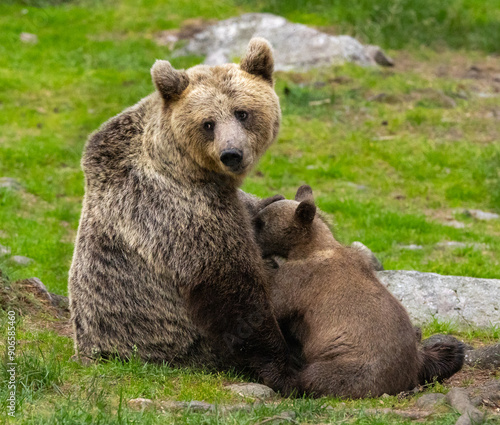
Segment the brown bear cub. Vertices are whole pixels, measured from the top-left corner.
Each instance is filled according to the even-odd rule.
[[[302,186],[297,192],[295,201],[283,200],[272,203],[258,213],[254,220],[257,240],[265,256],[280,256],[287,259],[275,271],[275,280],[270,292],[276,315],[286,335],[302,349],[305,365],[300,375],[301,387],[317,396],[329,395],[355,398],[393,394],[412,389],[419,384],[447,378],[460,369],[464,361],[463,344],[454,340],[419,349],[419,339],[404,308],[377,279],[371,262],[364,252],[343,246],[336,241],[326,224],[317,212],[310,187]]]
[[[268,275],[255,240],[249,211],[256,200],[242,195],[238,188],[244,177],[276,138],[280,123],[279,101],[273,87],[273,55],[267,40],[252,39],[240,63],[212,67],[201,65],[185,70],[176,70],[166,61],[156,61],[151,72],[156,91],[107,122],[88,139],[82,163],[85,175],[85,196],[69,281],[70,303],[77,353],[85,357],[105,357],[116,354],[125,359],[135,353],[145,360],[181,365],[194,365],[222,369],[249,369],[274,389],[287,393],[295,388],[296,372],[291,362],[290,352],[273,313],[267,291]]]

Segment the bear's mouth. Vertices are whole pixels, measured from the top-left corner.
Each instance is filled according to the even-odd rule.
[[[229,171],[234,174],[239,175],[243,174],[247,167],[246,165],[242,164],[236,164],[238,165],[230,166],[225,166],[225,168],[228,172]]]

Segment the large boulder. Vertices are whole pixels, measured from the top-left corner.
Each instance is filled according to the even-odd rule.
[[[423,324],[431,321],[435,318],[441,321],[450,321],[462,325],[468,325],[476,327],[489,327],[493,325],[500,325],[500,280],[455,276],[443,276],[438,274],[413,271],[392,270],[378,272],[378,276],[382,282],[402,303],[408,311],[415,324]]]
[[[176,52],[176,55],[191,54],[205,56],[205,64],[212,65],[219,65],[230,62],[235,57],[240,56],[251,38],[257,36],[266,38],[273,45],[275,56],[275,69],[279,71],[306,70],[317,67],[352,62],[365,66],[377,63],[384,65],[392,65],[392,61],[376,46],[364,46],[354,38],[345,35],[333,36],[301,24],[291,23],[282,17],[270,14],[260,13],[249,13],[241,16],[228,19],[207,27],[202,31],[196,33],[189,40],[186,46]]]

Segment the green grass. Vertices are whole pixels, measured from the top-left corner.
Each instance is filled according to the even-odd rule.
[[[299,184],[311,184],[319,206],[332,218],[337,238],[347,244],[359,239],[374,251],[388,269],[410,269],[454,275],[500,278],[500,220],[480,222],[463,213],[466,208],[500,213],[500,153],[498,112],[498,85],[493,76],[500,73],[500,59],[489,54],[499,49],[500,4],[499,0],[395,1],[348,1],[216,0],[212,1],[108,0],[7,0],[0,7],[0,176],[16,177],[24,187],[20,192],[0,188],[0,244],[11,247],[13,255],[25,255],[36,261],[27,267],[16,266],[0,256],[0,268],[13,280],[36,276],[52,291],[63,294],[67,292],[67,278],[83,195],[83,175],[80,169],[81,153],[87,136],[103,122],[152,91],[149,69],[156,58],[170,58],[176,67],[190,67],[203,58],[171,58],[171,51],[153,42],[156,32],[179,27],[186,18],[224,19],[243,12],[266,11],[282,14],[291,20],[357,36],[365,43],[381,44],[396,59],[396,69],[364,68],[348,65],[304,74],[278,73],[276,87],[284,113],[280,139],[269,149],[243,188],[262,197],[279,192],[291,198]],[[411,421],[387,415],[367,416],[358,409],[393,406],[406,409],[415,400],[375,399],[356,401],[298,399],[253,408],[250,412],[221,413],[134,411],[127,406],[127,400],[141,396],[155,400],[204,400],[218,405],[240,402],[223,388],[225,383],[242,380],[237,376],[130,362],[113,361],[85,367],[69,360],[74,351],[70,338],[46,329],[47,317],[34,319],[26,314],[18,324],[18,415],[15,424],[122,424],[126,423],[253,424],[292,410],[298,423],[401,424]],[[491,343],[500,341],[500,329],[461,329],[451,323],[433,322],[424,328],[424,336],[438,332],[458,334],[466,340]],[[444,411],[426,421],[435,424],[454,424],[458,415]],[[7,371],[0,368],[0,418],[4,417]],[[34,45],[19,42],[20,32],[36,33],[40,42]],[[476,65],[488,76],[477,79],[466,78],[469,66]],[[444,241],[466,242],[466,248],[441,248],[437,244]],[[466,224],[459,230],[446,225],[452,218]],[[423,245],[421,251],[403,249],[410,244]],[[5,313],[0,311],[0,325],[5,329]],[[312,101],[325,101],[315,107]],[[0,351],[4,352],[2,333]]]
[[[414,409],[416,398],[383,397],[353,400],[324,397],[320,399],[305,398],[268,400],[264,405],[252,399],[244,399],[229,392],[223,387],[228,383],[245,381],[244,377],[228,373],[215,373],[201,370],[177,369],[164,365],[146,364],[134,358],[126,363],[116,359],[86,366],[72,361],[73,347],[71,339],[45,328],[42,317],[33,312],[29,315],[17,316],[16,375],[17,379],[16,406],[16,416],[11,423],[28,424],[121,424],[129,423],[146,424],[174,423],[183,424],[255,424],[274,417],[292,414],[296,423],[313,424],[334,423],[361,424],[402,424],[411,422],[392,414],[365,414],[366,409],[392,408],[397,410]],[[435,321],[424,328],[424,337],[437,332],[456,334],[467,341],[496,342],[500,341],[498,330],[462,331],[450,324]],[[171,400],[186,401],[198,400],[214,404],[217,409],[212,412],[198,412],[188,409],[162,411],[160,404]],[[0,417],[6,417],[7,383],[10,376],[5,365],[0,365]],[[458,417],[457,412],[444,408],[437,411],[427,423],[439,425],[454,424]],[[137,398],[147,398],[153,400],[157,405],[142,411],[129,407],[128,401]],[[4,352],[6,314],[3,310],[0,314],[0,351]],[[246,402],[249,409],[224,412],[223,407],[236,404]],[[439,384],[427,388],[427,392],[448,392],[448,387]]]
[[[359,239],[378,254],[388,269],[407,269],[494,278],[500,277],[500,222],[478,222],[461,214],[466,207],[498,211],[500,203],[498,123],[487,114],[495,111],[496,98],[479,97],[476,93],[493,87],[477,88],[475,81],[452,76],[436,77],[430,65],[435,61],[450,67],[458,58],[467,63],[485,62],[485,54],[477,51],[444,52],[427,49],[412,50],[414,62],[428,64],[426,71],[392,70],[347,66],[301,74],[278,74],[276,88],[282,102],[283,124],[278,142],[270,149],[243,188],[263,197],[279,191],[291,197],[297,186],[307,181],[313,187],[320,207],[333,216],[338,238],[346,244]],[[446,47],[489,49],[454,38],[450,33],[478,38],[478,26],[495,20],[500,7],[492,0],[480,6],[464,1],[448,2],[451,6],[407,7],[399,0],[392,5],[400,9],[397,28],[372,18],[379,5],[359,1],[352,10],[343,2],[309,1],[310,12],[295,3],[274,1],[266,6],[251,2],[217,0],[208,4],[194,2],[124,1],[117,4],[98,0],[48,1],[11,1],[0,6],[0,86],[0,176],[18,177],[25,189],[19,193],[0,188],[0,244],[11,247],[13,255],[25,255],[36,261],[28,267],[19,267],[9,263],[7,257],[0,258],[0,266],[14,279],[37,275],[53,292],[66,293],[67,277],[83,194],[83,178],[79,162],[86,137],[103,122],[153,90],[148,70],[156,58],[170,58],[170,50],[153,42],[156,31],[177,27],[188,17],[221,18],[266,7],[302,22],[333,26],[343,23],[346,28],[366,30],[368,21],[401,44],[382,43],[389,47],[401,47],[412,30],[407,21],[428,22],[423,14],[449,22],[454,9],[465,26],[459,33],[453,27],[439,26]],[[436,249],[436,243],[448,240],[483,244],[484,249]],[[19,42],[19,33],[23,31],[36,33],[40,41],[34,45]],[[442,215],[466,223],[465,230],[446,227]],[[187,67],[199,62],[200,58],[173,58],[174,66]],[[400,245],[423,244],[422,251],[401,250]],[[494,33],[483,32],[481,40],[495,42]],[[311,107],[308,102],[328,99],[330,103]],[[384,42],[371,34],[370,42]]]

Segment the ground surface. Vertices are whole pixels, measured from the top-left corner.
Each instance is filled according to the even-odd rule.
[[[408,269],[500,279],[500,220],[480,221],[465,211],[477,209],[500,214],[500,57],[500,0],[450,0],[439,2],[429,0],[347,1],[294,1],[215,0],[210,2],[145,0],[106,1],[6,0],[0,6],[0,175],[17,179],[20,188],[0,188],[0,245],[10,248],[10,255],[0,255],[0,267],[12,282],[37,275],[53,293],[66,294],[67,278],[83,195],[83,177],[79,164],[85,139],[98,125],[152,91],[149,69],[156,58],[171,58],[170,47],[156,43],[162,31],[179,29],[186,19],[224,19],[243,12],[266,11],[281,14],[294,21],[319,26],[332,33],[350,33],[365,43],[381,44],[395,60],[395,68],[361,68],[351,65],[302,74],[277,74],[276,89],[282,103],[283,121],[280,136],[243,187],[261,197],[279,192],[291,197],[301,183],[312,185],[319,205],[332,218],[338,239],[347,244],[360,239],[378,255],[387,269]],[[241,381],[241,377],[141,364],[134,361],[82,366],[69,360],[74,353],[66,320],[39,308],[27,311],[17,306],[17,423],[119,424],[128,423],[258,423],[292,410],[298,423],[332,423],[374,424],[407,423],[410,419],[386,414],[370,415],[364,410],[383,407],[414,410],[416,395],[402,400],[395,397],[357,401],[329,399],[278,400],[248,412],[218,413],[135,411],[127,407],[127,401],[138,396],[155,400],[200,400],[222,404],[238,403],[242,400],[224,390],[224,383]],[[453,324],[435,322],[425,327],[425,335],[437,332],[453,333],[474,344],[499,343],[500,329],[459,329]],[[450,381],[455,385],[471,385],[484,379],[485,372],[467,369]],[[4,366],[0,375],[0,422],[4,420],[9,374]],[[459,416],[446,409],[423,420],[433,424],[453,424]],[[175,67],[189,67],[203,58],[172,58]],[[5,349],[7,316],[1,310],[1,352]],[[27,266],[18,265],[9,258],[19,254],[35,260]],[[7,291],[2,293],[2,309],[7,309],[17,298]],[[21,32],[36,34],[38,43],[21,42]],[[447,391],[447,384],[426,391]],[[466,245],[445,245],[441,242],[461,242]]]

